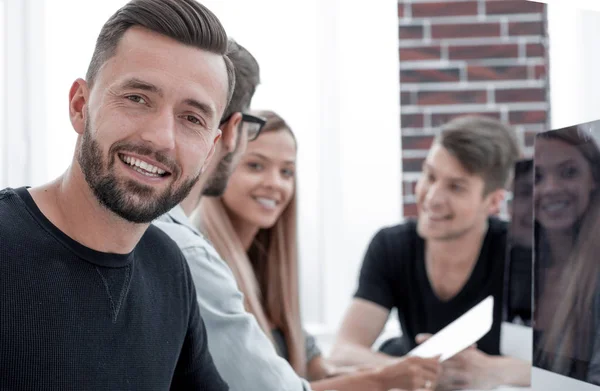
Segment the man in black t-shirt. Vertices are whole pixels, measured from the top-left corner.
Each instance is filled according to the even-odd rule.
[[[228,391],[212,361],[189,267],[177,245],[156,227],[149,228],[149,223],[178,204],[197,181],[210,159],[220,135],[219,123],[234,86],[231,63],[226,55],[228,37],[215,15],[194,0],[133,0],[115,13],[103,26],[85,79],[76,79],[69,92],[69,112],[72,125],[78,135],[74,157],[68,170],[53,182],[34,188],[7,189],[0,191],[0,390],[182,390]]]
[[[490,388],[500,385],[529,385],[530,366],[525,362],[500,356],[500,330],[502,319],[503,280],[507,229],[506,223],[490,217],[499,210],[514,163],[519,156],[519,147],[514,130],[491,118],[466,116],[457,118],[443,126],[427,156],[416,190],[418,218],[396,226],[381,229],[372,239],[365,256],[355,297],[345,317],[332,351],[332,359],[342,364],[374,364],[387,362],[394,356],[403,356],[430,335],[439,331],[489,295],[495,298],[493,328],[477,344],[443,363],[443,370],[439,383],[439,389],[473,389]],[[371,346],[380,334],[393,307],[397,309],[403,336],[383,345],[383,352],[372,352]]]

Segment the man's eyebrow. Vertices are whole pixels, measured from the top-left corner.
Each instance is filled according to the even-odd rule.
[[[455,183],[467,185],[469,182],[467,178],[461,177],[455,177],[451,176],[446,178],[446,180],[451,181]],[[435,173],[436,169],[428,163],[426,162],[425,161],[423,170],[431,171],[431,172]]]
[[[137,78],[131,78],[122,83],[120,87],[123,89],[135,89],[147,91],[155,93],[162,97],[163,96],[163,92],[160,88],[155,85]]]
[[[435,171],[434,167],[430,165],[427,161],[424,161],[423,164],[422,170],[425,171],[429,171],[434,173]]]
[[[184,102],[185,104],[193,107],[202,112],[206,116],[211,118],[215,116],[215,111],[211,105],[204,103],[198,101],[194,99],[186,99]]]
[[[467,185],[470,182],[464,178],[458,177],[451,177],[448,179],[452,182],[459,184]]]

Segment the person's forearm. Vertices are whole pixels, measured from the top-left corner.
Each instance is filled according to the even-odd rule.
[[[308,362],[307,369],[307,377],[309,381],[315,381],[327,378],[331,376],[330,373],[332,367],[328,362],[327,364],[326,360],[320,355],[315,357]]]
[[[309,383],[313,391],[325,391],[329,390],[344,391],[362,391],[366,390],[373,391],[384,391],[380,381],[377,378],[376,371],[372,370],[368,370],[354,374],[341,376]]]
[[[334,348],[329,358],[329,360],[339,366],[368,365],[379,366],[389,364],[395,360],[395,358],[386,354],[374,351],[369,348],[355,344],[348,343]]]
[[[531,363],[511,357],[502,356],[500,357],[494,357],[494,371],[499,376],[498,385],[513,386],[525,387],[531,385]]]

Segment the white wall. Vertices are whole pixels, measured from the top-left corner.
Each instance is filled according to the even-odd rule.
[[[43,93],[45,86],[43,78],[44,62],[43,51],[37,50],[43,47],[43,26],[41,18],[43,14],[43,0],[4,0],[0,2],[3,8],[4,20],[0,26],[3,30],[2,49],[4,60],[2,65],[4,80],[0,99],[2,115],[0,122],[0,186],[20,186],[25,184],[38,183],[45,178],[45,111],[46,107]]]
[[[338,138],[332,140],[331,145],[337,145],[340,153],[339,169],[341,174],[341,189],[329,199],[329,206],[339,202],[338,195],[343,200],[337,216],[329,222],[330,231],[324,233],[326,238],[335,237],[335,241],[328,242],[326,277],[328,282],[338,280],[337,284],[327,283],[326,324],[336,324],[345,310],[355,288],[357,273],[370,238],[384,225],[397,224],[402,214],[401,189],[401,157],[399,83],[397,2],[386,0],[372,2],[344,1],[339,0],[338,5],[338,23],[337,39],[332,42],[338,49],[337,70],[332,71],[338,75],[339,121],[336,127]],[[322,186],[323,192],[329,192],[327,180]],[[326,158],[329,146],[324,144]]]
[[[548,8],[549,64],[551,119],[551,128],[557,128],[600,119],[600,110],[597,105],[600,100],[600,50],[600,2],[596,0],[547,0]]]
[[[70,123],[68,115],[68,94],[73,81],[79,77],[84,78],[86,70],[92,55],[96,38],[103,24],[116,10],[128,1],[121,0],[83,1],[79,0],[40,0],[45,3],[44,26],[46,65],[44,76],[46,88],[45,99],[47,110],[47,146],[48,154],[46,162],[47,172],[47,179],[54,178],[62,174],[71,162],[76,139],[76,134]]]
[[[297,134],[299,145],[298,170],[300,210],[299,232],[301,263],[301,300],[305,322],[314,330],[329,333],[336,328],[355,288],[358,270],[366,247],[373,234],[382,226],[398,222],[401,215],[401,178],[397,22],[397,1],[380,0],[367,6],[362,2],[335,0],[314,0],[302,2],[287,0],[204,0],[205,4],[219,16],[229,33],[254,54],[260,63],[262,82],[254,101],[254,108],[274,109],[284,116]],[[11,78],[22,84],[35,79],[40,91],[40,127],[22,126],[37,130],[39,137],[20,137],[23,153],[31,173],[22,170],[0,179],[2,187],[41,183],[60,175],[70,163],[76,137],[68,118],[68,92],[73,80],[84,75],[93,50],[95,39],[103,23],[126,0],[83,1],[77,0],[23,0],[27,7],[23,9],[25,19],[37,25],[33,33],[24,33],[20,39],[39,43],[37,56],[46,63],[43,67],[25,66],[22,74],[9,72]],[[32,109],[26,103],[37,91],[28,87],[21,103],[8,101],[7,111]],[[32,53],[19,57],[28,64]],[[12,134],[5,128],[0,128],[0,135]]]

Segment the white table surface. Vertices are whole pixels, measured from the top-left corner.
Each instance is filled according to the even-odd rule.
[[[494,389],[496,391],[531,391],[534,390],[530,387],[523,388],[521,387],[503,387],[505,386]],[[481,390],[463,390],[466,391],[483,391]],[[489,391],[491,390],[487,390],[485,391]]]
[[[507,323],[502,323],[501,352],[505,355],[521,359],[526,361],[531,362],[532,350],[532,332],[531,328]],[[513,387],[504,386],[494,389],[497,391],[531,391],[534,389],[530,387]],[[482,391],[480,390],[464,390],[467,391]]]

